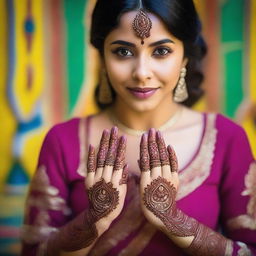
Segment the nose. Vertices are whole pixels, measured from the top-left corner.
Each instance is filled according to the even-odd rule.
[[[142,56],[137,59],[138,60],[134,63],[134,67],[132,75],[133,79],[137,81],[143,83],[141,84],[145,84],[148,79],[149,81],[152,77],[152,71],[150,65],[150,63],[148,59]]]

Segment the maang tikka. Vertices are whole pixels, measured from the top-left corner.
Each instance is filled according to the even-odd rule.
[[[140,5],[139,10],[135,18],[134,18],[132,26],[135,33],[140,39],[141,37],[141,43],[143,46],[144,42],[144,39],[149,37],[150,35],[150,31],[152,27],[152,22],[149,17],[148,15],[143,9],[141,0],[140,1]]]

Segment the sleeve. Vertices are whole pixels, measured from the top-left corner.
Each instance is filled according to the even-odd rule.
[[[253,157],[247,137],[243,129],[239,127],[235,127],[235,128],[228,144],[225,156],[223,173],[222,178],[222,182],[220,188],[221,212],[221,221],[223,225],[225,235],[234,241],[233,255],[256,255],[256,163]]]
[[[21,230],[22,247],[22,251],[21,255],[31,256],[34,255],[38,255],[38,253],[42,248],[46,240],[53,232],[57,232],[59,227],[64,225],[69,219],[71,212],[66,203],[68,200],[68,189],[65,172],[63,157],[61,150],[60,143],[57,136],[58,130],[55,125],[47,134],[42,146],[39,158],[37,169],[31,182],[27,198],[26,205],[24,223]]]

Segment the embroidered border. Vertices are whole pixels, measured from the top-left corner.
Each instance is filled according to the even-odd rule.
[[[240,247],[239,251],[238,252],[238,256],[252,256],[252,252],[251,251],[247,246],[247,245],[242,242],[237,242],[237,243]]]
[[[180,183],[179,190],[177,196],[177,201],[183,198],[192,192],[202,184],[208,177],[210,173],[212,163],[214,155],[215,146],[217,137],[217,129],[215,128],[216,118],[216,114],[212,113],[208,114],[206,128],[204,137],[198,154],[192,163],[183,171],[179,175]]]
[[[245,190],[240,194],[243,196],[250,196],[250,198],[247,205],[247,213],[243,215],[238,216],[228,220],[227,224],[229,228],[233,230],[235,229],[246,228],[252,230],[256,230],[256,162],[252,162],[250,166],[248,172],[248,173],[245,177]]]
[[[67,206],[63,198],[58,196],[59,190],[55,187],[50,184],[49,178],[46,172],[46,167],[43,165],[38,167],[38,169],[31,183],[30,187],[29,196],[26,203],[25,222],[29,219],[30,208],[35,207],[38,211],[34,223],[30,225],[24,224],[21,229],[21,239],[25,242],[31,244],[35,244],[46,240],[50,233],[59,231],[54,227],[48,225],[50,219],[49,215],[48,210],[62,211],[64,215],[69,215],[71,212]]]

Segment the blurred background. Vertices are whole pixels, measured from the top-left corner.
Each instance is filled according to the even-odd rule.
[[[0,150],[0,256],[18,255],[20,248],[19,235],[23,214],[25,197],[30,180],[35,170],[41,143],[47,131],[52,125],[76,116],[83,116],[97,112],[92,95],[97,80],[98,66],[98,56],[94,49],[88,45],[88,32],[90,24],[90,17],[95,0],[0,0]],[[256,16],[256,0],[196,0],[195,2],[203,23],[203,32],[209,48],[209,53],[204,65],[206,77],[204,84],[206,93],[204,98],[194,107],[198,110],[220,112],[239,123],[246,129],[255,156],[256,154]]]

